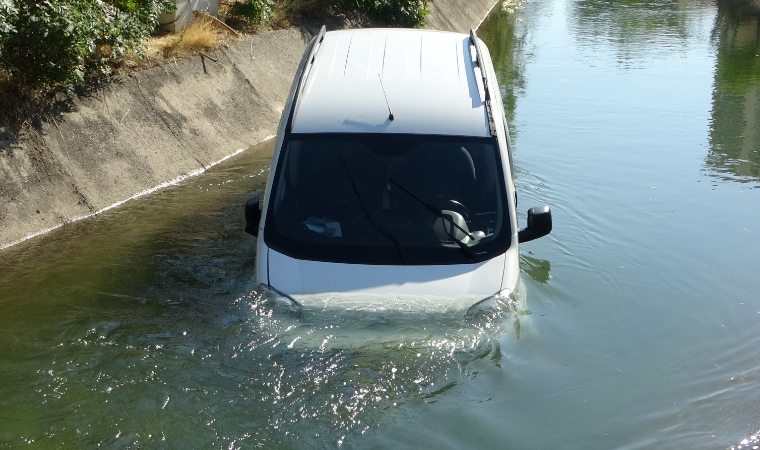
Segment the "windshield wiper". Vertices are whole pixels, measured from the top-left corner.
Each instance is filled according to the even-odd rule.
[[[393,234],[378,223],[372,218],[368,208],[364,202],[359,192],[358,187],[345,162],[341,154],[339,158],[351,184],[356,197],[360,204],[365,216],[370,223],[374,227],[394,243],[398,252],[400,258],[403,263],[407,265],[407,260],[405,252],[400,242]]]
[[[408,189],[397,182],[393,177],[389,177],[388,181],[399,188],[408,195],[420,203],[437,216],[443,220],[447,221],[462,232],[471,239],[475,238],[466,230],[461,227],[448,216],[444,214],[442,210],[431,203],[414,194]],[[473,261],[477,261],[477,257],[471,248],[457,238],[444,226],[444,231],[448,237],[452,239],[469,259]]]

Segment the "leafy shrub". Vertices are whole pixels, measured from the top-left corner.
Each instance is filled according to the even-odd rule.
[[[270,22],[273,19],[275,11],[275,4],[274,0],[244,0],[233,4],[230,9],[230,14],[244,17],[255,24],[262,24]]]
[[[418,28],[425,25],[424,17],[428,14],[426,8],[431,0],[238,0],[230,5],[227,17],[228,24],[245,28],[249,24],[259,25],[276,23],[284,17],[286,23],[293,19],[298,20],[320,17],[326,14],[349,10],[358,11],[393,26]]]
[[[143,41],[157,25],[158,15],[164,10],[174,8],[167,0],[45,0],[30,2],[17,0],[15,5],[9,0],[0,0],[2,6],[13,13],[0,20],[0,62],[11,75],[29,85],[56,84],[67,86],[75,85],[94,77],[106,77],[112,73],[112,63],[131,50],[139,52]]]
[[[11,32],[15,29],[12,22],[15,22],[18,11],[14,4],[11,0],[0,0],[0,37]]]
[[[393,26],[413,28],[422,28],[425,24],[424,16],[428,14],[427,6],[430,0],[338,0],[343,2],[346,6],[351,7],[375,17]]]
[[[174,8],[169,0],[0,0],[0,74],[4,72],[17,81],[29,86],[53,85],[72,86],[93,78],[110,76],[114,65],[128,52],[133,51],[142,55],[142,43],[155,27],[160,13]],[[333,8],[358,10],[393,26],[420,27],[425,24],[426,7],[430,0],[240,0],[231,6],[231,15],[244,16],[253,24],[266,24],[277,20],[277,14],[288,14],[289,10],[309,9],[326,11]]]

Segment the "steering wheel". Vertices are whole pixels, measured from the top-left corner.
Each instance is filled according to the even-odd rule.
[[[469,222],[469,212],[468,208],[458,201],[452,199],[450,200],[438,201],[433,204],[442,210],[448,210],[453,211],[459,214],[463,217],[466,222]]]

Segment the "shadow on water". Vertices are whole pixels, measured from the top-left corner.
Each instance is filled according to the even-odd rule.
[[[757,182],[760,177],[760,8],[750,9],[736,5],[737,2],[727,1],[719,4],[713,32],[713,40],[717,50],[717,55],[713,93],[709,141],[710,151],[706,159],[706,166],[721,177],[742,182]]]

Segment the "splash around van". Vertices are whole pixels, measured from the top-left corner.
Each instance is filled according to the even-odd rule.
[[[491,58],[485,45],[472,30],[469,35],[435,31],[395,29],[365,29],[325,32],[324,26],[307,48],[296,75],[280,123],[264,198],[251,198],[246,205],[246,232],[257,237],[256,275],[261,286],[300,305],[354,309],[414,309],[423,305],[441,305],[446,309],[466,308],[490,300],[509,297],[517,286],[519,275],[518,244],[547,235],[552,230],[551,212],[547,206],[530,209],[525,229],[518,229],[512,155],[507,123]]]

